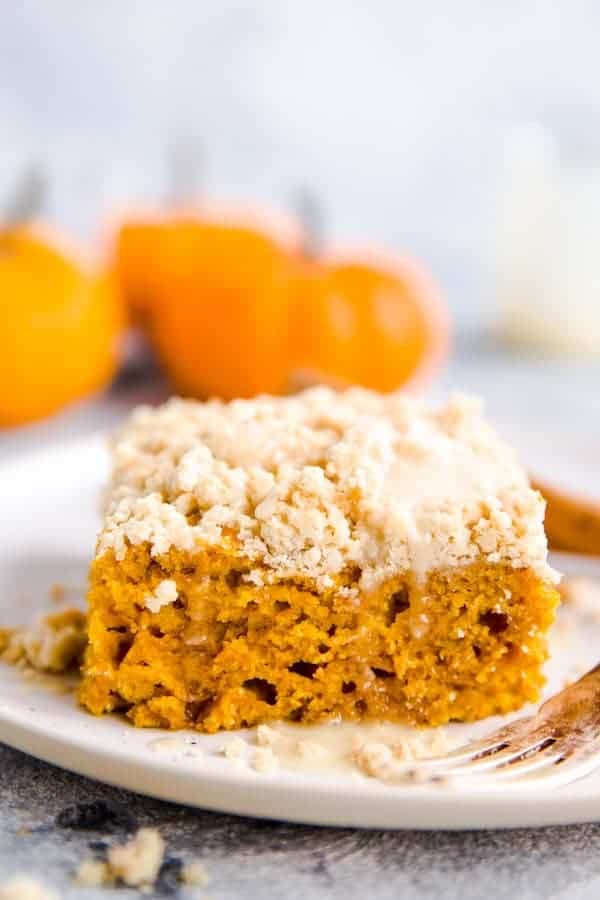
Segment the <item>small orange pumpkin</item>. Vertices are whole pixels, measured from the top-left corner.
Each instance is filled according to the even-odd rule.
[[[119,341],[124,325],[123,309],[112,279],[87,263],[53,233],[34,224],[0,229],[0,302],[2,306],[2,327],[0,331],[0,426],[15,425],[39,419],[107,385],[115,374],[119,360]]]
[[[447,310],[432,279],[413,260],[366,249],[329,254],[306,266],[298,282],[295,309],[296,325],[297,359],[310,379],[338,384],[357,384],[386,393],[401,386],[417,386],[427,380],[441,364],[448,351],[450,328]]]
[[[424,381],[437,367],[447,352],[450,326],[446,309],[430,277],[409,259],[365,251],[305,258],[301,230],[285,220],[275,222],[260,216],[202,206],[196,213],[181,211],[160,217],[138,217],[124,223],[117,233],[115,269],[124,295],[145,328],[177,391],[190,396],[246,397],[265,392],[278,394],[307,383],[324,382],[337,385],[360,384],[383,392]]]

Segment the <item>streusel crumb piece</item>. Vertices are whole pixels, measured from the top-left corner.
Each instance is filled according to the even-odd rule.
[[[273,746],[279,741],[280,737],[277,731],[269,726],[264,724],[258,726],[257,729],[256,736],[258,745],[264,747],[269,746]]]
[[[276,771],[279,767],[279,760],[271,746],[260,746],[255,749],[253,761],[253,767],[257,772],[266,773],[270,773]]]
[[[227,759],[241,762],[248,747],[248,743],[241,738],[236,736],[227,741],[220,750]]]
[[[584,577],[568,577],[563,580],[559,587],[562,602],[573,607],[580,615],[600,623],[600,580]]]
[[[303,760],[310,763],[324,761],[330,756],[330,751],[321,744],[314,741],[306,740],[299,740],[296,745],[296,752],[298,757]]]
[[[75,874],[75,883],[82,887],[96,887],[119,884],[138,888],[141,893],[154,895],[153,890],[160,876],[165,854],[165,843],[157,828],[141,828],[126,844],[110,846],[105,860],[89,859],[82,861]],[[193,860],[181,866],[181,860],[175,860],[178,868],[176,877],[184,884],[191,886],[202,886],[208,883],[208,875],[202,863],[198,860]],[[20,895],[10,895],[5,900],[21,900]],[[38,900],[37,896],[32,896],[31,900]],[[5,899],[0,893],[0,900]],[[46,900],[40,896],[39,900]]]
[[[209,877],[205,867],[199,860],[195,860],[184,865],[181,871],[181,881],[188,886],[206,886],[209,882]]]
[[[128,886],[152,885],[155,881],[163,860],[165,849],[164,840],[157,829],[149,828],[141,828],[130,841],[123,845],[116,845],[108,849],[107,860],[110,872],[115,878],[120,879]]]
[[[70,608],[45,616],[38,616],[31,624],[11,629],[0,629],[0,654],[4,661],[17,665],[30,666],[37,671],[53,673],[61,673],[79,665],[87,642],[86,628],[87,616],[78,609]]]
[[[0,886],[0,900],[58,900],[58,895],[51,889],[45,886],[36,880],[26,876],[15,876]]]
[[[112,880],[108,864],[104,861],[92,859],[86,859],[81,862],[77,870],[75,877],[75,882],[82,887],[98,887],[111,882]]]

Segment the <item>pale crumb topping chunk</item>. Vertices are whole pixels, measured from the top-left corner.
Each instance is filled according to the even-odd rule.
[[[92,859],[85,859],[80,864],[76,872],[75,879],[76,884],[83,887],[99,887],[111,881],[111,877],[109,869],[108,863],[104,861]]]
[[[36,880],[26,876],[16,876],[11,878],[0,886],[0,900],[58,900],[58,895],[51,889],[45,886]]]
[[[256,738],[258,746],[272,746],[276,745],[280,738],[279,734],[276,730],[269,726],[264,724],[257,725],[256,734]]]
[[[309,740],[299,740],[296,745],[296,753],[300,759],[310,763],[317,762],[321,762],[327,760],[331,755],[329,750],[321,744],[317,742]]]
[[[173,603],[177,600],[178,596],[177,586],[174,580],[166,579],[159,583],[152,594],[148,595],[145,599],[145,607],[154,613],[158,613],[163,606]]]
[[[600,623],[600,580],[580,576],[578,577],[573,576],[564,579],[559,588],[562,602],[574,608],[580,614],[586,618]]]
[[[257,772],[268,773],[276,771],[279,767],[279,759],[271,746],[257,746],[254,752],[253,763],[253,767]]]
[[[444,732],[437,731],[426,739],[416,735],[392,743],[369,741],[358,741],[352,755],[353,760],[359,770],[365,775],[389,783],[420,782],[440,782],[433,770],[427,770],[427,759],[435,756],[447,754],[452,746]],[[416,767],[408,767],[407,763],[419,761]]]
[[[122,885],[138,888],[140,893],[154,896],[163,863],[165,859],[165,842],[157,828],[140,828],[130,840],[123,844],[116,844],[108,848],[105,860],[86,859],[81,862],[76,871],[74,880],[77,885],[90,888],[103,886]],[[190,886],[202,886],[208,883],[208,875],[202,863],[198,860],[192,860],[180,867],[178,878],[183,884]]]
[[[206,886],[209,882],[209,878],[208,873],[204,865],[198,860],[194,860],[183,866],[181,873],[181,881],[188,886]]]
[[[241,738],[236,736],[228,740],[220,750],[227,759],[237,761],[241,761],[246,753],[248,748],[248,743]]]
[[[457,396],[439,411],[429,411],[417,400],[402,393],[383,395],[357,388],[340,393],[318,387],[290,397],[260,397],[250,400],[197,402],[174,399],[158,409],[139,408],[115,441],[113,478],[106,518],[98,543],[99,555],[110,549],[121,559],[129,544],[149,544],[155,556],[175,547],[185,550],[232,540],[239,555],[251,561],[253,583],[298,577],[313,579],[321,589],[328,588],[345,568],[361,571],[360,589],[369,590],[382,581],[409,569],[421,576],[436,568],[465,565],[479,559],[535,570],[540,576],[555,580],[547,561],[543,499],[530,485],[513,452],[484,420],[479,401]]]
[[[108,869],[112,877],[119,879],[127,885],[136,887],[154,884],[163,860],[165,849],[165,843],[158,830],[153,828],[140,828],[133,838],[123,845],[115,845],[109,848],[107,855]]]
[[[39,672],[62,673],[78,665],[80,661],[87,642],[86,624],[87,620],[84,613],[73,607],[48,615],[39,615],[30,624],[12,629],[0,629],[0,657],[6,662],[17,665],[28,666]]]

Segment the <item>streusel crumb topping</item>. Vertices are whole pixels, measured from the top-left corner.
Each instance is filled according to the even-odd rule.
[[[544,501],[532,488],[514,453],[483,419],[480,401],[458,395],[439,411],[429,411],[417,400],[402,393],[383,395],[357,388],[341,393],[318,387],[290,397],[261,397],[251,400],[197,402],[174,399],[159,408],[139,407],[115,441],[113,479],[106,520],[97,545],[99,555],[111,548],[122,559],[129,544],[149,543],[155,556],[174,547],[191,551],[199,545],[217,545],[226,537],[235,539],[240,554],[257,564],[249,577],[252,582],[307,576],[323,589],[332,585],[336,576],[349,566],[361,568],[361,589],[368,590],[397,573],[412,570],[421,576],[433,569],[465,565],[477,559],[532,568],[541,576],[555,579],[546,562],[547,546],[543,527]]]

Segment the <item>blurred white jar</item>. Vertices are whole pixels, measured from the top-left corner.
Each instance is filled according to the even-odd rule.
[[[513,343],[532,344],[552,351],[600,355],[600,163],[592,165],[561,163],[555,142],[549,134],[538,128],[530,128],[515,135],[508,146],[504,189],[500,201],[496,261],[496,285],[500,326],[503,337]]]

